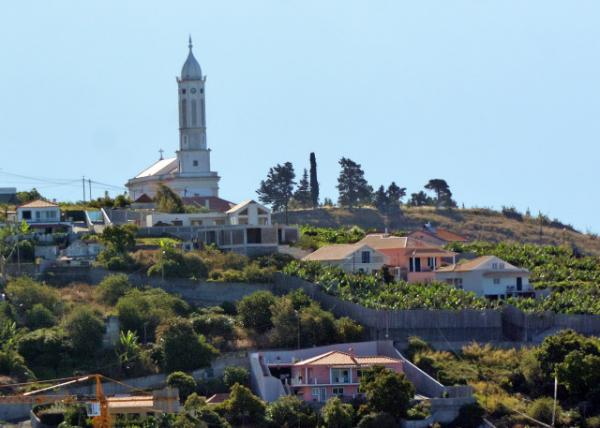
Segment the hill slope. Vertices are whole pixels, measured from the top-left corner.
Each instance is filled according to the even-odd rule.
[[[289,211],[289,224],[309,225],[332,228],[356,225],[366,230],[384,231],[387,225],[390,231],[408,232],[421,228],[423,224],[430,222],[434,225],[462,234],[473,240],[481,240],[493,242],[510,241],[547,245],[572,245],[584,253],[600,255],[600,240],[596,236],[578,232],[568,225],[564,225],[557,221],[541,220],[537,217],[503,215],[503,213],[487,209],[467,209],[437,210],[431,207],[403,207],[403,212],[401,216],[388,220],[373,208],[362,208],[351,211],[339,208],[325,208]],[[274,217],[274,221],[284,222],[284,215],[278,212]]]

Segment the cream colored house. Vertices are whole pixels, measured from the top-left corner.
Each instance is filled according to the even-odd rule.
[[[249,199],[236,205],[227,211],[226,214],[231,225],[240,225],[244,224],[257,225],[271,225],[271,210],[268,208],[252,200]]]
[[[533,289],[529,282],[530,272],[526,269],[519,268],[495,256],[483,256],[472,260],[439,268],[435,272],[435,280],[445,282],[463,290],[473,292],[479,296],[495,299],[517,296],[531,296],[535,294]]]
[[[348,272],[359,272],[370,273],[380,270],[387,262],[387,257],[382,253],[365,244],[336,244],[322,247],[318,249],[314,252],[304,257],[303,260],[308,261],[316,261],[325,264],[339,267]]]

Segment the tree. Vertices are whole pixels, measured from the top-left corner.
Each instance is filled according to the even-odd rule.
[[[308,173],[306,169],[304,169],[302,177],[295,192],[293,197],[300,207],[305,208],[310,207],[312,203],[310,190],[309,185]]]
[[[269,424],[274,428],[287,427],[310,428],[317,426],[316,415],[314,411],[310,405],[295,396],[281,396],[275,401],[270,403],[267,408],[266,414]]]
[[[345,404],[337,397],[331,397],[321,409],[321,414],[324,423],[324,427],[329,428],[350,428],[353,426],[354,408],[349,404]]]
[[[258,291],[241,299],[238,303],[237,308],[240,320],[243,327],[252,329],[259,333],[264,333],[271,329],[272,325],[271,316],[272,318],[271,306],[275,303],[276,299],[274,295],[267,291]]]
[[[262,180],[259,188],[257,192],[260,201],[266,204],[270,204],[274,211],[279,211],[284,210],[287,224],[288,220],[288,210],[289,202],[293,195],[293,188],[295,184],[295,174],[293,166],[290,162],[285,162],[284,165],[277,164],[275,167],[270,168],[266,180]]]
[[[442,179],[431,179],[424,187],[426,189],[434,191],[436,195],[435,202],[436,206],[441,207],[456,207],[456,202],[452,198],[452,193],[446,181]]]
[[[156,193],[154,199],[156,203],[156,207],[159,212],[170,213],[185,213],[185,208],[183,202],[180,196],[169,187],[162,183],[159,183],[157,187]]]
[[[102,340],[105,330],[105,326],[104,322],[92,308],[85,306],[80,306],[75,308],[65,321],[65,328],[72,342],[75,354],[83,358],[95,355],[101,347]]]
[[[319,184],[317,174],[317,165],[315,153],[311,151],[310,156],[310,191],[312,204],[313,208],[317,208],[319,205]]]
[[[243,367],[233,366],[229,366],[224,369],[223,378],[223,383],[230,388],[237,383],[241,385],[249,386],[250,379],[250,375],[247,369]]]
[[[600,355],[600,349],[595,341],[577,333],[571,329],[561,331],[554,335],[546,337],[538,349],[537,356],[541,367],[548,380],[554,377],[556,366],[562,363],[571,352],[579,350],[585,354],[594,355]]]
[[[382,184],[374,194],[373,202],[376,208],[379,212],[386,215],[388,211],[389,201],[387,194],[383,185]]]
[[[118,343],[115,350],[116,353],[122,368],[126,374],[129,374],[131,367],[139,364],[139,360],[142,350],[139,344],[138,339],[134,332],[128,330],[128,332],[120,331]]]
[[[434,200],[424,192],[423,191],[419,191],[419,192],[411,194],[411,197],[407,204],[410,206],[429,206],[434,204]]]
[[[53,313],[53,312],[40,303],[36,303],[31,309],[26,312],[26,326],[31,330],[35,330],[41,328],[51,327],[57,324],[57,317]]]
[[[571,397],[578,397],[585,400],[589,394],[593,392],[595,396],[600,390],[600,356],[591,354],[587,354],[578,350],[576,350],[569,353],[566,357],[563,362],[557,365],[556,370],[559,379],[565,386]]]
[[[339,192],[338,203],[342,206],[351,209],[358,205],[362,205],[370,203],[373,190],[364,177],[364,172],[361,168],[361,165],[347,158],[342,157],[339,162],[341,169],[338,179],[338,185],[336,186]]]
[[[291,298],[286,296],[278,299],[270,308],[272,313],[271,320],[273,327],[270,333],[270,338],[271,346],[280,347],[293,347],[297,345],[300,326],[298,313],[295,309]]]
[[[107,276],[100,282],[95,291],[96,296],[101,302],[111,306],[114,306],[121,297],[134,287],[129,281],[128,275],[123,274],[115,274]]]
[[[59,328],[55,327],[53,328],[42,328],[30,332],[18,339],[18,353],[23,356],[28,366],[37,371],[39,369],[44,371],[45,374],[49,370],[58,369],[66,358],[70,350],[65,332]]]
[[[54,289],[46,285],[40,283],[26,276],[21,276],[9,282],[6,288],[6,293],[13,305],[17,308],[19,313],[24,314],[38,304],[48,309],[54,314],[59,314],[62,310],[62,306],[59,293]]]
[[[193,370],[202,367],[207,367],[218,354],[217,350],[205,340],[204,336],[195,333],[190,322],[183,318],[175,318],[168,321],[157,329],[158,343],[160,344],[164,357],[164,364],[165,368],[168,372]]]
[[[167,378],[166,382],[169,387],[173,388],[177,388],[179,392],[179,397],[181,402],[185,402],[188,397],[194,392],[197,386],[196,382],[192,376],[188,374],[181,371],[177,371],[170,374]]]
[[[264,420],[266,407],[263,401],[252,393],[250,389],[242,385],[236,384],[232,386],[229,398],[222,403],[221,408],[229,422],[234,425],[259,424]]]
[[[36,200],[43,199],[43,197],[36,188],[33,188],[29,191],[25,191],[17,192],[17,198],[21,205],[31,201]]]
[[[100,236],[100,240],[108,247],[116,253],[123,253],[134,250],[136,245],[135,236],[137,231],[137,227],[133,225],[112,225],[104,228]]]
[[[314,303],[300,311],[301,339],[303,346],[315,346],[327,344],[338,335],[337,334],[335,319],[332,313],[324,310],[316,303]]]
[[[415,389],[412,383],[408,381],[403,373],[397,373],[389,369],[381,367],[375,367],[363,373],[360,380],[360,390],[365,393],[368,405],[371,410],[377,412],[386,412],[398,419],[405,416],[410,404],[410,400],[414,397]]]
[[[364,339],[364,327],[355,321],[348,317],[341,317],[335,321],[338,339],[342,343],[355,342],[360,341]]]
[[[527,412],[529,416],[544,423],[548,424],[552,423],[554,410],[554,400],[549,397],[542,397],[533,401],[529,407]],[[556,420],[559,420],[562,412],[560,405],[556,405]]]
[[[400,214],[400,206],[402,202],[402,198],[406,195],[406,188],[402,188],[398,186],[394,181],[388,187],[386,192],[388,204],[388,215],[393,216]]]

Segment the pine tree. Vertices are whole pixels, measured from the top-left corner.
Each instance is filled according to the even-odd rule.
[[[435,202],[436,206],[441,207],[456,207],[456,202],[452,198],[452,193],[446,181],[442,179],[431,179],[424,187],[426,189],[434,191],[436,194]]]
[[[387,214],[390,200],[389,202],[388,196],[383,185],[381,185],[375,193],[373,202],[378,211],[382,214]]]
[[[319,184],[317,176],[317,168],[316,157],[313,151],[310,154],[310,192],[312,204],[313,208],[317,208],[319,205]]]
[[[312,202],[311,193],[309,188],[309,184],[308,173],[306,169],[304,169],[302,177],[295,192],[293,197],[300,207],[307,208],[311,206]]]
[[[388,202],[387,213],[390,216],[395,216],[401,213],[400,206],[402,202],[402,198],[406,195],[406,188],[401,188],[393,181],[388,187],[386,194]]]
[[[371,202],[373,190],[364,177],[364,172],[361,168],[361,165],[356,163],[350,159],[346,158],[341,158],[339,162],[342,169],[338,178],[338,185],[336,186],[339,192],[338,203],[342,206],[351,209],[358,205],[364,205]]]
[[[275,212],[283,209],[285,213],[286,225],[288,222],[288,210],[289,202],[293,194],[293,188],[296,183],[294,182],[295,175],[293,166],[289,161],[282,165],[278,164],[274,167],[270,168],[266,180],[262,180],[259,188],[257,192],[260,201],[266,204],[270,204]]]

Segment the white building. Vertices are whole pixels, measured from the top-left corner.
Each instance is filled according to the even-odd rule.
[[[59,232],[68,232],[71,227],[71,223],[61,221],[61,214],[60,207],[56,204],[48,201],[40,200],[35,200],[28,203],[18,206],[16,210],[16,219],[19,224],[24,220],[34,232],[48,234]]]
[[[210,150],[207,145],[206,130],[205,89],[206,78],[202,73],[200,66],[192,52],[192,43],[190,37],[189,44],[189,54],[182,68],[181,75],[177,80],[178,92],[179,126],[179,148],[175,157],[165,158],[161,157],[157,162],[145,169],[128,181],[126,185],[133,202],[145,194],[150,197],[154,197],[158,183],[163,183],[183,197],[218,197],[219,185],[219,177],[216,171],[211,171],[210,162]]]
[[[495,299],[513,296],[532,296],[534,291],[529,282],[530,272],[526,269],[518,268],[495,256],[483,256],[469,261],[439,268],[435,272],[435,280],[445,282],[463,290],[473,292],[479,296]]]
[[[387,262],[387,257],[382,253],[364,244],[335,244],[322,247],[304,257],[303,260],[308,261],[316,261],[323,264],[337,266],[348,272],[358,272],[371,273],[380,270]]]

